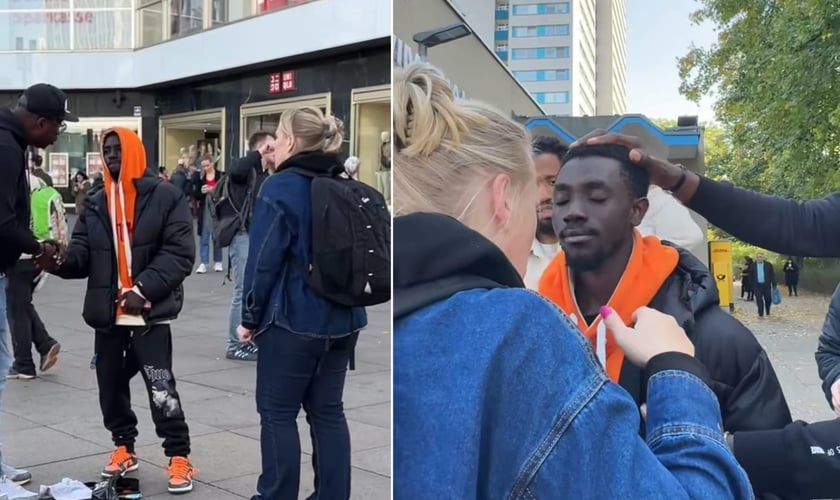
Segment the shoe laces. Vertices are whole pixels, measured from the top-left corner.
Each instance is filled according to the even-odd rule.
[[[195,472],[195,470],[186,457],[172,457],[169,466],[168,471],[170,479],[190,479]]]
[[[133,455],[128,451],[126,447],[120,446],[113,451],[111,455],[111,464],[114,465],[121,466],[132,459]]]

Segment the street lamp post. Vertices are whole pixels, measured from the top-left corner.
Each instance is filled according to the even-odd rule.
[[[418,55],[424,63],[427,59],[428,49],[432,47],[453,41],[468,36],[472,33],[469,27],[463,23],[457,23],[446,26],[432,29],[417,33],[413,36],[413,40],[417,45]]]

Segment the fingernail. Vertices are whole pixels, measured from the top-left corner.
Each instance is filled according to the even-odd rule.
[[[599,311],[601,316],[606,319],[608,317],[613,313],[613,311],[610,307],[606,306],[602,306]]]

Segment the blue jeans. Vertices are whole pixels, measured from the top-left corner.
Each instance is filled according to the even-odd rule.
[[[6,377],[11,367],[13,361],[13,357],[9,349],[7,339],[8,335],[7,328],[6,292],[7,280],[5,274],[0,273],[0,400],[2,400],[2,395],[7,381]],[[0,462],[2,462],[2,456],[0,453]]]
[[[245,268],[247,262],[249,247],[249,235],[245,232],[238,232],[234,237],[228,249],[233,280],[234,287],[231,302],[229,317],[229,328],[228,349],[240,344],[236,330],[242,321],[241,309]]]
[[[338,339],[316,339],[295,334],[273,327],[256,337],[258,348],[256,398],[258,410],[261,417],[261,448],[262,470],[257,487],[258,493],[250,500],[297,500],[300,479],[301,451],[296,419],[302,405],[306,413],[313,439],[313,467],[315,474],[315,493],[309,497],[324,500],[347,500],[350,496],[350,437],[343,407],[343,393],[348,363],[358,337],[358,332]]]
[[[212,235],[213,227],[212,218],[208,209],[206,207],[202,214],[202,230],[200,236],[200,260],[204,265],[209,264],[209,249],[212,242],[213,248],[213,263],[221,263],[223,258],[222,255],[222,250],[215,241],[213,241]]]

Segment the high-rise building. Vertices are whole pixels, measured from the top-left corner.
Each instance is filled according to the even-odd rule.
[[[549,1],[538,2],[534,0],[452,0],[462,11],[470,26],[497,54],[549,115],[589,116],[623,114],[626,107],[626,0],[595,0]],[[489,13],[491,7],[496,11],[492,19]]]

